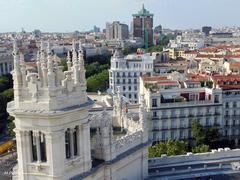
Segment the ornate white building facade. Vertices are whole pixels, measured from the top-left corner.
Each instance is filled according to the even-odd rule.
[[[16,174],[15,179],[26,180],[38,179],[43,180],[80,179],[114,179],[118,180],[125,179],[143,179],[147,177],[148,173],[148,160],[147,146],[149,146],[146,116],[147,114],[144,100],[142,99],[139,109],[139,115],[137,120],[133,123],[131,118],[127,118],[124,114],[116,118],[116,113],[111,114],[104,109],[98,121],[98,126],[96,132],[96,142],[93,148],[91,144],[90,122],[89,111],[94,102],[86,96],[86,84],[83,54],[81,49],[77,52],[73,46],[71,59],[68,55],[68,70],[63,72],[62,68],[54,61],[52,52],[49,45],[46,53],[42,48],[38,55],[36,72],[27,72],[25,64],[21,59],[15,42],[13,51],[14,61],[14,69],[12,73],[14,81],[14,101],[8,104],[8,112],[15,117],[18,164],[14,169]],[[113,125],[117,126],[127,132],[119,137],[114,137]],[[117,111],[122,109],[120,97],[115,106]],[[121,124],[119,119],[123,119]]]
[[[111,91],[113,94],[117,92],[118,87],[120,87],[120,90],[123,96],[125,96],[132,103],[138,103],[140,94],[139,93],[139,85],[140,79],[139,79],[141,76],[146,74],[151,75],[153,74],[153,68],[155,57],[150,55],[151,54],[135,54],[129,55],[125,57],[124,56],[120,50],[116,50],[112,58],[111,59],[111,67],[109,71],[109,87]]]

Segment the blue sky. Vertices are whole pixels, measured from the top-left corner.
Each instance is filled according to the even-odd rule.
[[[43,31],[57,32],[70,32],[78,29],[79,31],[92,29],[93,25],[96,25],[102,28],[104,27],[106,22],[110,22],[116,20],[130,24],[132,18],[131,14],[137,12],[141,7],[142,3],[144,3],[146,8],[154,14],[154,25],[162,24],[166,28],[181,29],[192,28],[199,28],[204,25],[210,25],[214,27],[225,26],[240,26],[240,10],[240,0],[0,0],[0,32],[13,31],[20,31],[22,27],[27,31],[31,31],[35,29],[39,29]]]

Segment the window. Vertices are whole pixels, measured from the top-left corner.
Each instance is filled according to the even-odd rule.
[[[153,111],[153,117],[157,117],[157,112],[155,111]]]
[[[3,75],[3,63],[1,63],[0,66],[0,70]]]
[[[73,136],[74,150],[74,156],[77,156],[78,154],[78,141],[77,143],[78,139],[77,136],[78,131],[78,127],[75,127],[74,129]]]
[[[123,84],[127,83],[126,82],[124,78],[123,80]]]
[[[116,62],[116,68],[118,68],[118,62]]]
[[[46,162],[47,161],[46,152],[46,144],[45,135],[41,133],[40,134],[40,146],[41,156],[41,160],[42,162]]]
[[[175,139],[176,138],[175,133],[175,131],[171,131],[171,139]]]
[[[163,120],[162,123],[162,127],[163,129],[167,129],[168,127],[167,120]]]
[[[131,79],[128,79],[128,83],[131,84]]]
[[[120,77],[120,75],[118,71],[117,73],[117,77]]]
[[[131,86],[130,87],[129,85],[128,90],[131,91]]]
[[[68,130],[65,132],[65,143],[66,157],[68,160],[71,156],[71,152],[70,147],[71,149],[70,144],[70,129],[66,129]]]
[[[134,84],[137,84],[137,79],[134,79]]]
[[[180,130],[180,139],[184,139],[184,130]]]
[[[9,64],[5,63],[5,71],[7,74],[8,70],[8,65]]]
[[[120,79],[117,79],[117,84],[120,84]]]
[[[134,86],[134,90],[137,91],[137,86]]]
[[[227,101],[225,104],[225,108],[229,108],[229,103]]]
[[[162,140],[166,140],[166,132],[164,130],[162,133]]]
[[[228,124],[228,120],[226,120],[225,125],[226,126],[228,126],[229,122]]]
[[[236,108],[237,106],[237,102],[233,102],[233,108]]]
[[[126,89],[125,85],[124,87],[123,85],[123,91],[127,90]]]
[[[45,134],[44,134],[40,132],[34,132],[30,131],[31,148],[32,152],[32,159],[33,163],[35,161],[45,162],[47,161],[46,150],[46,143]]]
[[[152,107],[157,107],[157,99],[152,99]]]
[[[134,98],[137,99],[138,98],[136,93],[135,95],[134,93]]]
[[[229,116],[229,112],[227,111],[225,111],[225,116]]]
[[[128,72],[128,77],[131,77],[131,72]]]
[[[192,131],[190,129],[188,132],[188,137],[191,138],[192,136]]]
[[[130,95],[129,93],[129,99],[133,98],[132,97],[131,93]]]
[[[214,100],[215,103],[219,103],[219,95],[215,95]]]
[[[37,149],[36,140],[34,136],[33,137],[33,133],[31,130],[30,135],[31,139],[32,151],[32,161],[37,161]]]
[[[210,124],[210,120],[207,116],[206,121],[206,126],[209,126]]]
[[[125,74],[125,73],[124,71],[122,77],[126,77]]]

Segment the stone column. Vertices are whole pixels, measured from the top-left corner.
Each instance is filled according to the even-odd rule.
[[[54,180],[63,180],[64,178],[64,172],[66,156],[65,155],[65,139],[64,135],[65,131],[63,130],[61,130],[61,131],[45,133],[46,143],[47,161],[50,167],[49,170],[49,175],[53,177]]]
[[[30,161],[30,146],[29,141],[26,141],[26,140],[29,136],[29,132],[16,129],[14,129],[16,136],[17,147],[18,161],[18,178],[21,179],[26,179],[27,167],[27,165]]]
[[[86,124],[83,124],[83,138],[82,138],[84,142],[83,141],[84,145],[84,167],[85,165],[84,171],[86,171],[90,170],[92,165],[91,162],[91,156],[90,141],[90,129],[88,121]]]

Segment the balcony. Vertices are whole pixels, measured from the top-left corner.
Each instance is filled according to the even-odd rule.
[[[189,107],[187,106],[191,107],[196,106],[207,105],[211,105],[215,104],[211,101],[205,100],[207,101],[195,101],[181,102],[165,103],[161,103],[160,106],[160,108],[167,108],[182,107]]]

